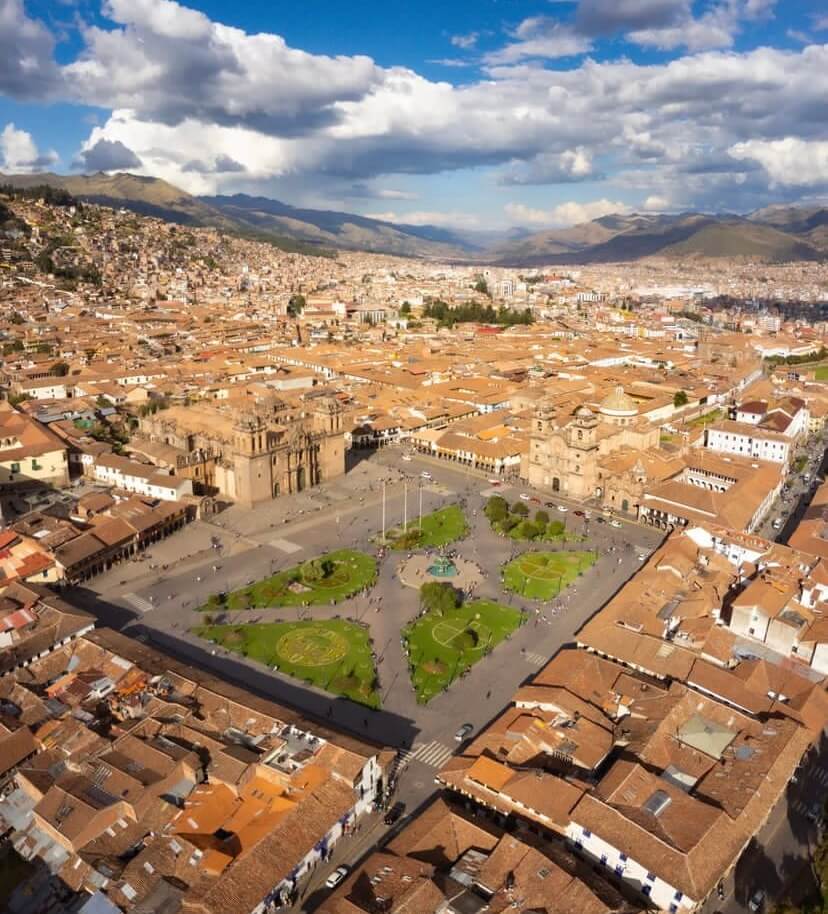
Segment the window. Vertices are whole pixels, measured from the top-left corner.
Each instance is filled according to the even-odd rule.
[[[683,893],[679,890],[678,889],[675,893],[674,898],[675,901],[681,901],[683,897]]]
[[[17,462],[15,462],[11,464],[11,472],[12,474],[19,473],[20,471],[20,464]]]
[[[605,866],[607,863],[607,855],[603,854],[602,853],[600,860],[601,864]]]
[[[645,884],[642,888],[642,893],[648,898],[651,894],[652,890],[652,886],[648,884]]]
[[[654,882],[656,878],[656,876],[654,873],[650,873],[648,872],[645,878],[649,881]]]
[[[615,872],[617,876],[622,876],[624,871],[624,865],[619,863],[615,868]]]
[[[587,839],[591,837],[591,832],[588,828],[583,828],[582,831],[583,837]]]
[[[619,859],[623,862],[627,861],[628,858],[626,854],[622,852],[619,856]]]
[[[677,914],[678,908],[678,907],[675,903],[671,903],[669,908],[670,914]]]

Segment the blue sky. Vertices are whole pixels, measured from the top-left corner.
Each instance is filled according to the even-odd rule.
[[[480,229],[517,225],[537,229],[574,223],[613,211],[726,210],[744,212],[772,203],[823,199],[828,190],[828,11],[821,0],[456,0],[452,3],[309,0],[305,3],[144,0],[0,0],[0,169],[5,172],[123,170],[162,177],[194,193],[258,193],[301,205],[341,208],[396,220]]]

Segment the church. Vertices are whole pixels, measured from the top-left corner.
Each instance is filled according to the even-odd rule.
[[[623,449],[642,452],[659,446],[659,429],[640,416],[637,404],[621,387],[616,387],[597,407],[581,404],[570,415],[563,415],[548,404],[539,406],[533,420],[526,476],[530,485],[582,501],[593,500],[604,504],[605,486],[601,465],[605,458]],[[618,510],[634,513],[634,506],[618,504]]]

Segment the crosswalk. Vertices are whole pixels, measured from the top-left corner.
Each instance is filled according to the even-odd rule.
[[[537,667],[543,666],[548,662],[549,658],[545,655],[533,652],[526,652],[524,655],[524,659],[531,665]]]
[[[399,767],[403,767],[413,761],[417,761],[425,766],[436,768],[442,767],[454,753],[454,748],[446,746],[437,741],[421,744],[414,744],[412,748],[401,754]]]
[[[153,604],[148,600],[134,593],[126,593],[122,598],[136,609],[143,613],[150,612],[153,608]]]
[[[293,554],[302,550],[304,547],[283,538],[272,539],[270,544],[274,547],[288,554]]]

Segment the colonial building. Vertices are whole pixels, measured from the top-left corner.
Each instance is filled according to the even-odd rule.
[[[639,417],[637,403],[619,387],[602,401],[596,411],[582,404],[565,421],[548,406],[540,406],[533,423],[526,475],[531,486],[562,493],[577,499],[603,498],[603,491],[599,469],[600,460],[625,446],[639,452],[657,446],[659,441],[659,429]]]
[[[274,397],[260,400],[245,408],[204,405],[175,408],[141,419],[140,434],[152,440],[176,447],[184,456],[200,450],[215,457],[215,492],[249,507],[285,494],[298,492],[344,473],[345,445],[341,406],[332,397],[310,397],[301,399],[300,409]]]

